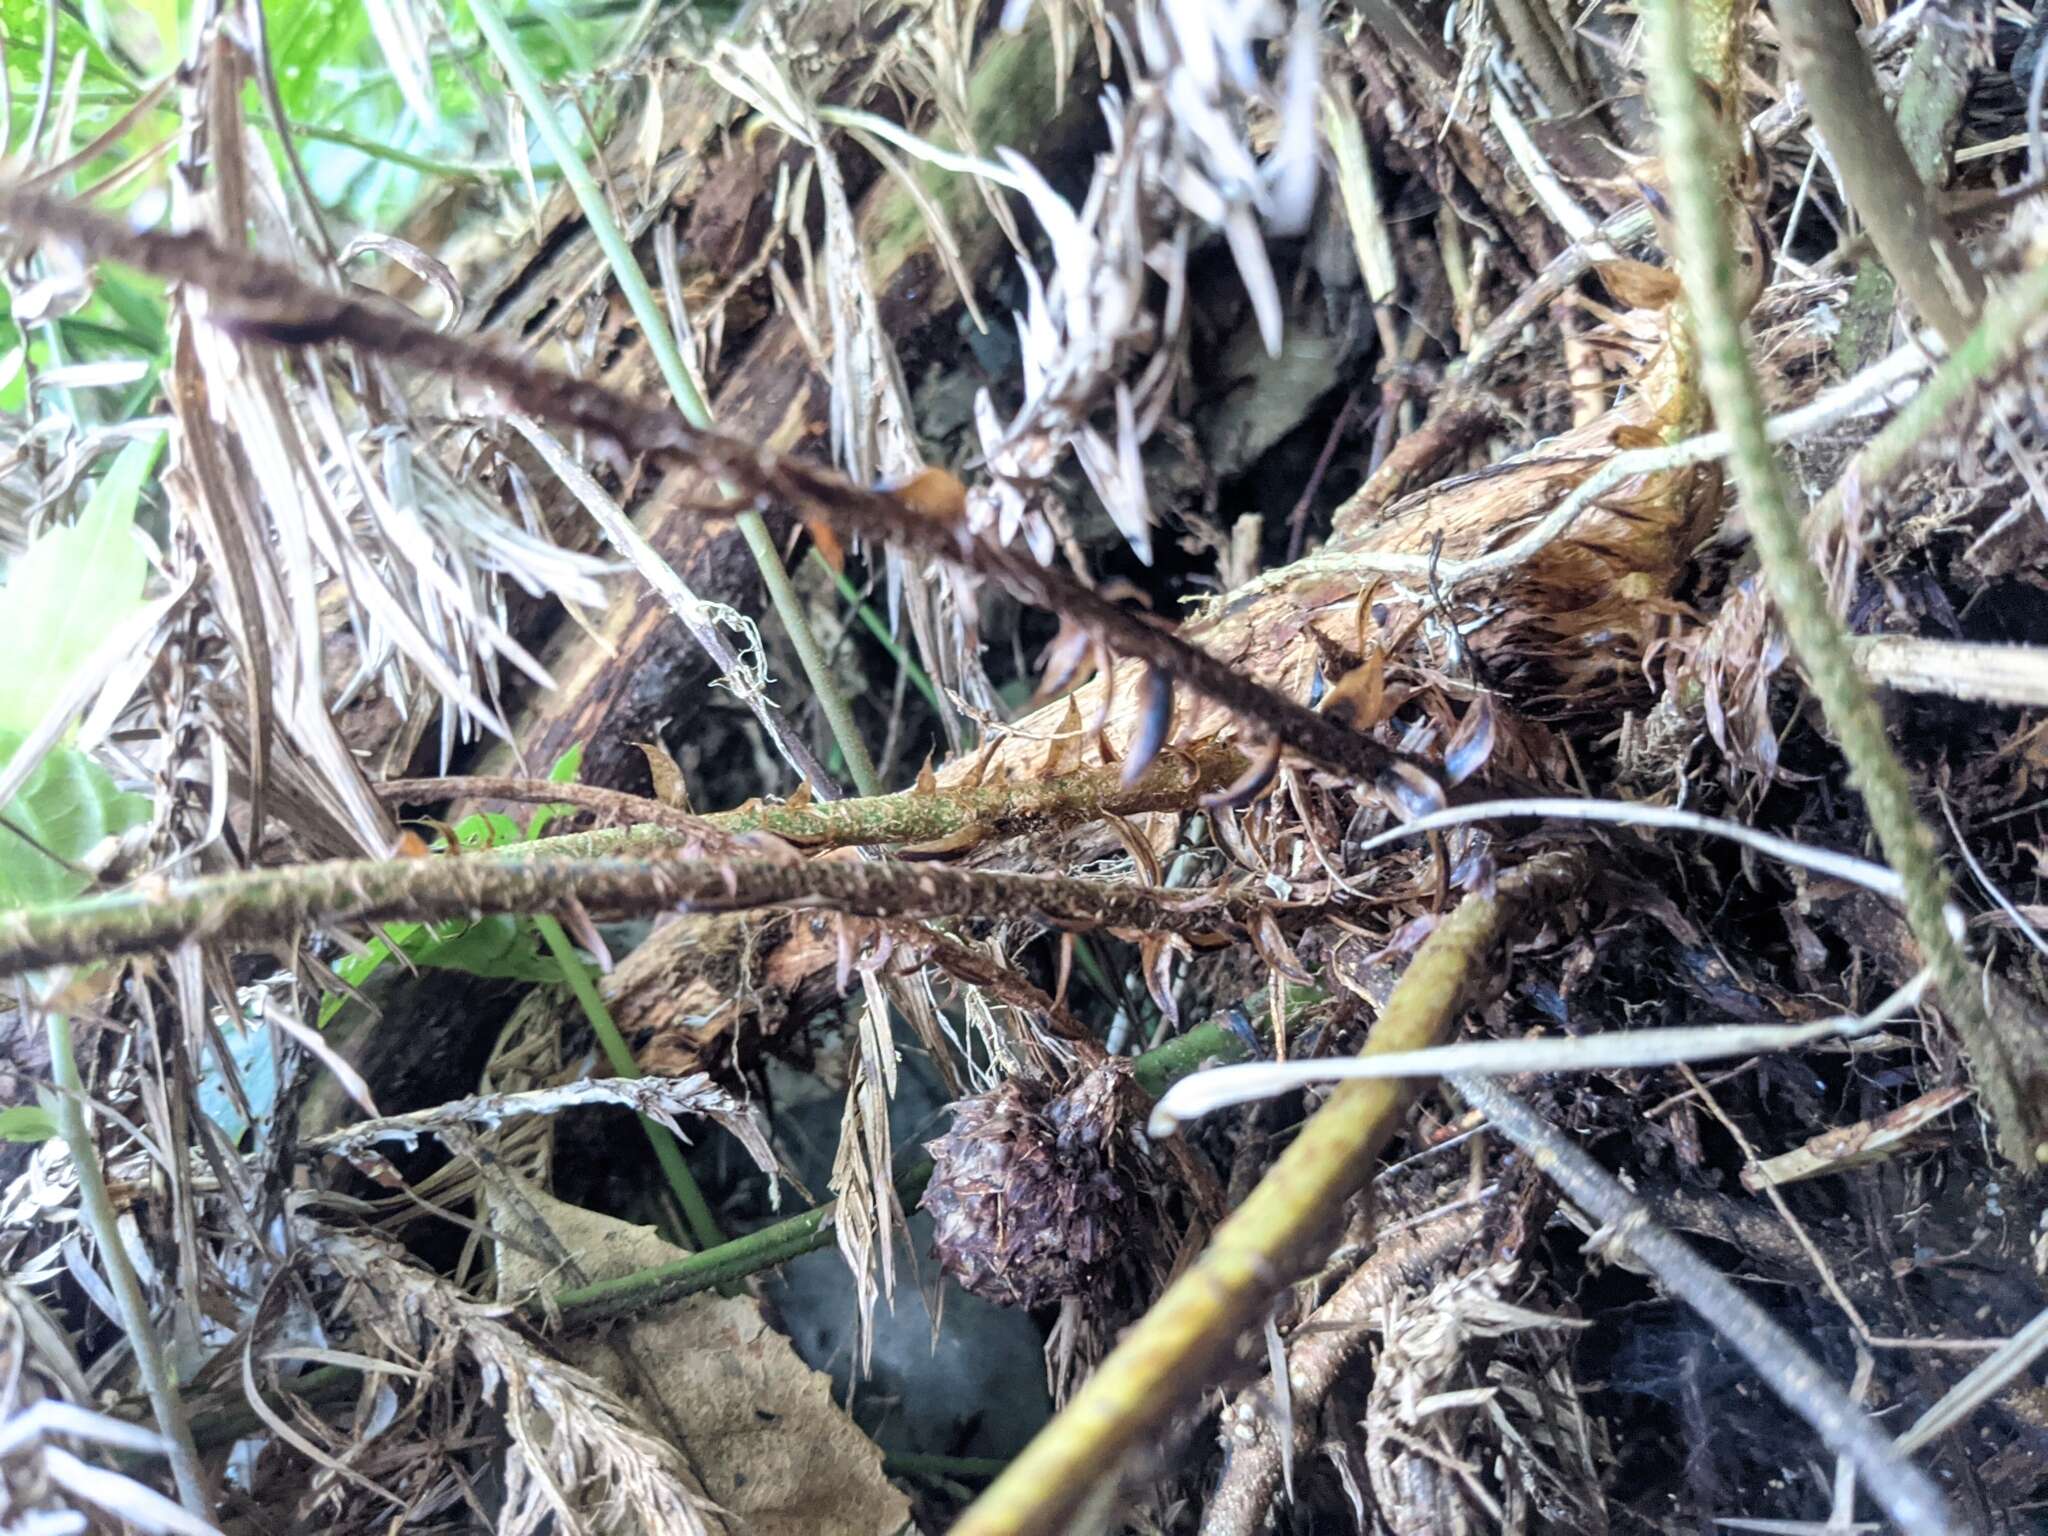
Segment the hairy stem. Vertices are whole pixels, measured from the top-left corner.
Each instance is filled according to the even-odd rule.
[[[1190,1269],[1174,1282],[1061,1411],[954,1526],[952,1536],[1035,1536],[1068,1529],[1077,1506],[1194,1395],[1209,1385],[1216,1364],[1330,1229],[1344,1201],[1363,1187],[1415,1084],[1383,1079],[1346,1083],[1319,1109]],[[1585,877],[1583,857],[1552,853],[1502,876],[1494,893],[1470,896],[1425,939],[1371,1031],[1366,1054],[1426,1048],[1447,1033],[1487,971],[1484,963],[1495,942],[1525,915],[1558,902]]]
[[[508,80],[558,164],[604,254],[684,418],[704,430],[713,425],[710,410],[682,358],[669,317],[663,313],[600,188],[557,119],[542,82],[526,60],[493,0],[473,0],[471,11]],[[807,616],[760,512],[749,508],[737,512],[734,518],[760,570],[763,582],[861,794],[879,794],[880,784],[849,707],[810,628]]]
[[[738,911],[769,907],[820,908],[870,918],[1014,918],[1062,927],[1237,935],[1262,911],[1288,925],[1331,911],[1323,906],[1277,907],[1260,886],[1182,891],[1064,877],[970,871],[936,865],[841,861],[696,860],[678,857],[564,858],[537,852],[525,856],[336,861],[173,882],[154,877],[109,896],[0,914],[0,975],[205,941],[245,947],[287,942],[302,929],[401,917],[423,921],[498,913],[550,912],[573,898],[595,916]]]

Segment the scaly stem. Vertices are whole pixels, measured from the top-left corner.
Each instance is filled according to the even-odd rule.
[[[946,842],[950,851],[961,852],[969,840],[994,839],[1096,821],[1106,813],[1127,816],[1164,811],[1194,811],[1202,797],[1231,785],[1248,766],[1243,753],[1227,743],[1203,742],[1165,753],[1129,786],[1117,764],[1039,779],[917,788],[878,797],[796,805],[753,801],[731,810],[694,815],[645,798],[592,786],[496,776],[393,780],[374,787],[386,802],[476,799],[541,803],[564,802],[626,826],[507,846],[489,856],[620,855],[686,845],[692,835],[767,832],[807,849]]]
[[[644,1075],[618,1029],[585,964],[570,943],[557,918],[543,915],[532,918],[533,925],[561,969],[613,1071],[622,1078],[637,1079]],[[715,1216],[688,1167],[673,1132],[646,1115],[638,1117],[695,1240],[701,1249],[717,1248],[726,1242]]]
[[[122,1324],[135,1355],[138,1372],[164,1441],[181,1505],[192,1514],[212,1524],[214,1519],[201,1466],[172,1368],[161,1347],[140,1282],[123,1245],[116,1212],[104,1178],[96,1145],[86,1118],[84,1090],[75,1059],[68,1017],[53,1011],[46,1016],[55,1098],[54,1118],[74,1164],[80,1188],[82,1219],[98,1246]]]
[[[1745,350],[1737,297],[1737,262],[1723,216],[1724,137],[1696,80],[1688,46],[1688,8],[1684,0],[1652,0],[1643,8],[1648,40],[1646,65],[1671,185],[1680,268],[1702,361],[1705,385],[1720,427],[1733,444],[1729,461],[1776,609],[1865,803],[1884,854],[1904,882],[1906,913],[1912,934],[1934,972],[1941,997],[1977,1069],[2008,1155],[2031,1162],[2036,1151],[2011,1075],[1979,994],[1979,977],[1946,923],[1949,887],[1931,828],[1917,811],[1906,771],[1892,749],[1874,693],[1858,671],[1845,633],[1833,614],[1823,580],[1807,554],[1800,517],[1792,509],[1764,428],[1763,404]]]
[[[605,256],[681,412],[692,425],[704,430],[713,426],[710,410],[680,355],[670,317],[663,312],[599,185],[557,120],[543,84],[524,57],[494,0],[472,0],[471,12],[512,87],[557,162]],[[734,518],[760,570],[764,586],[797,654],[798,659],[862,795],[880,794],[880,784],[849,707],[827,665],[773,539],[758,511],[739,511]],[[674,326],[686,323],[677,315]]]

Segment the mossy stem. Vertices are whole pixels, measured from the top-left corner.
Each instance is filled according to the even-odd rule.
[[[631,828],[649,856],[587,859],[552,856],[339,861],[224,874],[177,882],[152,878],[103,897],[0,913],[0,976],[145,952],[196,939],[249,948],[288,947],[300,929],[397,918],[426,921],[501,913],[524,915],[554,911],[574,899],[595,916],[733,912],[775,907],[806,907],[872,918],[1015,918],[1075,930],[1103,927],[1199,935],[1240,935],[1244,925],[1269,915],[1291,930],[1349,903],[1277,906],[1264,886],[1246,884],[1187,891],[1067,876],[1013,874],[902,862],[681,857],[674,833]]]

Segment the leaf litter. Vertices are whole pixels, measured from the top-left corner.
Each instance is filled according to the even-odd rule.
[[[26,708],[7,730],[4,947],[70,896],[264,880],[351,853],[404,864],[554,856],[399,836],[465,790],[401,799],[375,783],[480,765],[483,740],[570,718],[642,787],[774,821],[768,835],[580,798],[550,828],[588,859],[670,858],[740,911],[563,912],[588,950],[627,955],[589,985],[654,1078],[605,1078],[577,1009],[519,977],[403,965],[353,990],[334,968],[379,933],[360,891],[276,932],[207,927],[134,962],[35,978],[14,995],[7,1171],[0,1493],[8,1518],[204,1530],[251,1508],[344,1529],[466,1522],[504,1529],[944,1530],[1019,1440],[894,1441],[890,1405],[831,1389],[745,1275],[836,1245],[853,1381],[889,1370],[880,1335],[898,1280],[1021,1306],[1062,1401],[1198,1257],[1343,1073],[1479,1073],[1598,1157],[1815,1359],[1863,1425],[1971,1423],[1937,1465],[1997,1522],[2040,1502],[2040,1413],[2018,1377],[2040,1353],[2042,1195],[2025,1164],[2043,1053],[2038,315],[2017,25],[1872,10],[1864,55],[1902,101],[1936,93],[1950,216],[2010,317],[1982,346],[1920,336],[1859,230],[1880,219],[1805,120],[1811,79],[1747,7],[1714,12],[1696,63],[1736,154],[1726,188],[1774,440],[1815,501],[1811,553],[1967,884],[1950,911],[1980,963],[2002,1051],[1966,1053],[1944,1023],[1860,809],[1751,566],[1688,324],[1631,13],[1514,1],[1453,12],[1162,4],[779,8],[725,37],[637,23],[568,86],[618,218],[653,247],[665,297],[730,434],[686,431],[650,397],[651,366],[510,99],[471,76],[520,185],[342,251],[242,102],[266,45],[221,29],[177,88],[100,117],[83,42],[34,94],[28,184],[1,191],[19,322],[103,342],[117,261],[172,279],[159,355],[31,356],[0,479],[4,542],[23,581],[130,501],[137,532],[59,574],[145,587],[119,646],[12,600]],[[1270,1254],[1269,1304],[1098,1492],[1129,1530],[1846,1528],[1871,1506],[1730,1350],[1745,1316],[1678,1306],[1655,1259],[1470,1109],[1481,1090],[1403,1099],[1395,1151],[1306,1251]],[[943,820],[843,799],[782,641],[715,557],[733,494],[803,524],[866,607],[808,594],[904,800],[944,805]],[[1559,848],[1592,854],[1593,878],[1490,951],[1455,1045],[1344,1064],[1459,908]],[[736,1239],[694,1256],[645,1224],[677,1225],[619,1106],[716,1123],[685,1155]],[[49,1016],[72,1019],[112,1225],[34,1099]],[[364,22],[403,108],[438,130],[444,15],[390,0]],[[696,635],[738,698],[668,697],[606,614],[628,604]],[[160,196],[187,241],[79,213],[51,175],[86,164],[141,182],[191,152]],[[555,1293],[705,1263],[696,1291],[592,1332],[556,1317]],[[1193,1121],[1198,1065],[1273,1056],[1257,1100]],[[776,1166],[803,1160],[837,1205],[790,1216],[770,1208]],[[247,1093],[226,1036],[257,1020],[278,1097]],[[163,1350],[128,1349],[114,1324],[129,1282],[156,1305]],[[721,273],[708,255],[722,195],[763,251]],[[339,269],[365,251],[428,320],[384,307]],[[1262,449],[1238,463],[1198,427],[1234,399]],[[792,1073],[844,1098],[820,1137],[784,1101]],[[125,156],[150,112],[180,113],[193,147]],[[575,531],[590,513],[665,602],[649,601]],[[1103,898],[1033,906],[1017,873],[1073,876]],[[126,439],[77,403],[146,382]],[[680,512],[642,547],[619,532],[661,498]],[[210,1475],[198,1498],[171,1476],[188,1433]],[[904,1107],[923,1083],[960,1104],[939,1123]],[[1254,357],[1328,370],[1291,394]],[[907,1220],[940,1214],[935,1268]],[[188,1423],[164,1421],[160,1352]],[[296,1022],[336,998],[333,1037]]]

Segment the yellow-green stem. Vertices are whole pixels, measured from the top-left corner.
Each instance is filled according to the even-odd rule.
[[[1083,1387],[953,1527],[951,1536],[1044,1536],[1069,1529],[1076,1508],[1191,1397],[1207,1386],[1222,1355],[1334,1228],[1344,1201],[1363,1187],[1415,1084],[1382,1078],[1346,1083],[1317,1111],[1244,1202],[1217,1231],[1208,1248],[1126,1335]],[[1365,1053],[1422,1049],[1439,1041],[1465,1007],[1493,944],[1519,915],[1559,902],[1585,875],[1581,857],[1552,853],[1503,876],[1494,893],[1471,895],[1425,939],[1371,1032]]]

